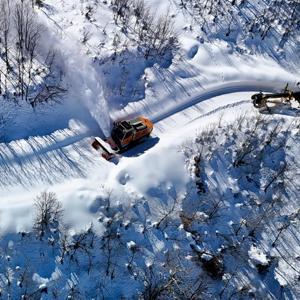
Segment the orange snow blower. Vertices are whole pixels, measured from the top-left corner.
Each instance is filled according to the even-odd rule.
[[[110,138],[103,140],[99,137],[95,137],[92,143],[93,148],[101,152],[102,157],[108,160],[110,160],[118,154],[130,148],[140,141],[144,138],[150,136],[153,129],[153,123],[148,119],[141,116],[136,118],[128,120],[122,120],[114,123]]]

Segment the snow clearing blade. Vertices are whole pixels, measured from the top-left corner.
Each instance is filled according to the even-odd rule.
[[[100,152],[101,156],[107,160],[110,161],[117,157],[117,152],[111,148],[110,144],[98,137],[95,137],[93,142],[92,143],[92,147],[99,152]]]

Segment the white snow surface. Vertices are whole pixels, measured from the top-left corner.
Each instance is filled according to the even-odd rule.
[[[18,232],[31,232],[35,212],[33,206],[35,197],[43,191],[55,192],[64,209],[64,225],[68,233],[75,235],[92,226],[99,238],[104,235],[110,216],[103,217],[100,213],[103,202],[110,195],[114,209],[120,207],[136,214],[132,219],[139,219],[140,228],[129,229],[126,239],[127,247],[132,253],[143,246],[144,263],[149,269],[156,261],[156,255],[179,247],[175,241],[171,242],[158,231],[150,231],[146,239],[142,234],[143,226],[157,226],[164,211],[173,206],[173,199],[184,199],[191,191],[192,178],[182,147],[194,139],[197,134],[206,130],[212,124],[230,124],[243,114],[252,117],[257,116],[250,100],[252,94],[260,91],[267,92],[280,91],[288,82],[293,89],[300,77],[298,54],[294,53],[294,69],[285,68],[284,60],[277,60],[265,53],[254,53],[245,48],[243,54],[232,50],[232,44],[218,38],[200,43],[196,29],[186,31],[187,24],[193,23],[192,18],[178,9],[179,1],[147,0],[148,5],[157,13],[174,15],[175,27],[179,35],[180,46],[171,63],[167,67],[156,61],[149,63],[140,58],[133,42],[129,43],[128,49],[115,62],[110,61],[113,55],[112,42],[113,36],[117,33],[121,36],[121,28],[114,24],[109,1],[95,1],[100,3],[94,11],[94,22],[89,22],[84,15],[87,5],[93,5],[94,1],[46,0],[43,8],[37,10],[39,20],[47,29],[43,47],[50,45],[57,51],[59,63],[63,66],[64,80],[68,88],[68,92],[61,104],[44,105],[37,107],[35,112],[23,104],[15,108],[1,99],[2,113],[8,119],[5,124],[0,123],[0,227],[3,240],[2,247],[8,241],[19,241]],[[92,136],[109,137],[112,120],[143,115],[154,121],[154,130],[150,139],[125,153],[117,164],[106,161],[91,147]],[[41,290],[57,280],[62,289],[70,282],[81,281],[83,291],[96,276],[93,272],[83,272],[73,269],[74,273],[51,259],[50,252],[43,269],[39,261],[31,267],[35,272],[32,279]],[[117,299],[128,292],[128,297],[135,296],[142,286],[134,280],[132,270],[130,284],[126,284],[127,277],[121,272],[116,280],[104,279],[103,284],[111,284],[108,290],[102,290],[105,299]],[[210,165],[211,183],[226,194],[228,185],[232,188],[236,187],[235,182],[228,182],[226,165]],[[133,100],[127,94],[123,97],[117,94],[119,78],[123,68],[118,60],[124,58],[129,90],[137,90]],[[277,285],[267,279],[261,283],[253,279],[257,289],[263,290],[269,299],[278,297]],[[264,251],[252,245],[248,253],[251,260],[265,265],[268,261]],[[194,243],[189,234],[176,223],[179,239]],[[299,114],[295,113],[275,115],[288,123],[299,118]],[[219,246],[209,237],[206,246],[216,252]],[[89,40],[85,45],[81,41],[84,29],[89,32]],[[198,210],[199,222],[206,222],[207,214]],[[280,272],[286,267],[287,262],[282,260],[279,264]],[[290,295],[291,299],[300,295],[298,290],[293,290]],[[286,242],[293,241],[294,254],[300,246],[291,239]],[[24,268],[24,261],[18,258],[17,262]],[[230,221],[227,216],[218,223]],[[29,256],[30,248],[26,247],[24,251]],[[286,283],[277,273],[278,281]],[[238,203],[229,202],[240,210]],[[240,218],[233,215],[234,223]],[[119,263],[125,265],[123,256]],[[174,233],[172,228],[166,235]],[[103,42],[103,49],[97,46]],[[299,275],[299,262],[296,269]]]
[[[267,258],[265,253],[260,249],[252,245],[249,251],[249,257],[254,263],[258,263],[262,265],[266,265],[269,261]]]

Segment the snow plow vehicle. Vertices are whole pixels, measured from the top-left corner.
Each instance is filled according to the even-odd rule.
[[[253,95],[251,97],[254,107],[259,109],[261,108],[265,108],[269,109],[270,108],[268,104],[272,106],[281,105],[292,105],[294,102],[299,108],[300,104],[300,91],[296,92],[289,90],[288,89],[288,85],[286,85],[285,89],[280,93],[265,94],[261,92]]]
[[[132,147],[144,138],[149,137],[153,129],[153,123],[148,119],[142,116],[133,119],[127,120],[123,120],[113,123],[113,128],[110,137],[103,141],[100,137],[95,137],[92,143],[92,147],[101,152],[102,157],[108,160],[110,160],[116,156],[116,154],[120,153]]]

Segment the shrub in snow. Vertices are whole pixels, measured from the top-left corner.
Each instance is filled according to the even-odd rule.
[[[93,227],[74,233],[58,228],[61,208],[54,193],[42,193],[37,197],[36,216],[38,233],[44,232],[45,239],[37,240],[31,232],[16,234],[2,234],[0,242],[0,287],[3,298],[24,299],[38,298],[69,299],[125,298],[158,299],[238,299],[279,297],[289,295],[297,299],[297,291],[299,263],[299,192],[299,125],[286,123],[273,117],[259,121],[245,118],[227,126],[213,126],[199,135],[184,151],[191,175],[187,194],[178,194],[170,183],[153,187],[155,193],[141,195],[121,185],[121,193],[107,191],[107,197],[102,197],[92,211],[98,222],[96,232]],[[199,166],[200,175],[206,188],[205,193],[197,193],[195,166]],[[234,161],[245,149],[252,149],[242,157],[243,163],[234,166]],[[284,161],[289,167],[282,177],[278,172],[281,166]],[[243,143],[250,140],[257,146],[244,148]],[[40,291],[42,283],[47,283],[47,294]]]
[[[34,3],[36,3],[34,4],[41,8],[42,7],[44,6],[44,0],[30,0]]]
[[[133,252],[137,250],[137,246],[135,242],[131,241],[129,242],[127,242],[127,246],[129,250],[133,251]]]
[[[267,257],[265,253],[260,249],[253,245],[252,245],[249,251],[248,252],[249,257],[254,264],[258,270],[259,273],[266,273],[269,267],[270,261]]]
[[[300,16],[299,1],[295,0],[277,1],[278,0],[258,1],[257,5],[249,7],[248,1],[242,0],[233,1],[221,0],[217,1],[195,0],[181,0],[181,8],[190,12],[198,24],[203,33],[209,37],[211,36],[234,42],[245,40],[245,45],[253,44],[259,51],[264,50],[268,52],[270,47],[273,47],[272,52],[275,48],[274,45],[279,45],[277,52],[280,52],[280,48],[284,48],[289,49],[293,47],[295,36],[299,35],[299,23],[298,21]],[[261,44],[265,40],[272,40],[269,43]],[[238,51],[243,51],[240,47],[236,47]],[[290,48],[285,47],[287,42]]]
[[[224,275],[224,268],[223,259],[221,255],[214,255],[211,253],[205,251],[201,251],[198,247],[192,244],[190,245],[192,249],[197,255],[197,257],[203,268],[207,273],[208,274],[214,278],[219,279]]]
[[[299,150],[299,126],[297,120],[290,121],[274,115],[270,118],[259,115],[250,117],[241,117],[231,124],[221,126],[215,125],[199,133],[198,137],[188,144],[184,150],[192,179],[191,188],[195,192],[189,191],[193,195],[183,202],[183,211],[180,216],[184,230],[188,232],[193,240],[191,246],[196,255],[193,260],[197,260],[208,275],[214,280],[219,280],[222,276],[223,288],[220,292],[220,298],[234,298],[243,295],[254,295],[258,297],[262,296],[276,285],[278,294],[283,281],[295,286],[299,267],[294,265],[299,239],[299,224],[296,220],[299,216],[298,211],[299,201],[294,199],[299,193]],[[195,175],[195,163],[199,165],[200,175],[206,187],[206,193],[198,193],[196,181],[199,177]],[[259,274],[263,274],[272,279],[266,288],[261,291],[259,281],[250,278],[260,278]],[[275,257],[269,257],[265,254],[274,250]],[[290,243],[294,246],[286,248],[286,243]],[[230,280],[221,275],[226,273]],[[293,135],[296,130],[298,135]],[[197,159],[201,154],[201,160]]]
[[[133,32],[137,35],[137,39],[139,42],[139,46],[147,60],[150,56],[154,56],[156,55],[163,56],[168,53],[171,53],[178,48],[178,41],[177,36],[174,30],[172,18],[169,14],[156,18],[150,8],[145,4],[144,0],[131,1],[123,0],[114,0],[112,3],[112,7],[114,14],[114,19],[117,24],[120,21],[123,27],[123,31],[127,31],[129,28],[133,28]],[[132,24],[132,26],[128,25]]]
[[[87,229],[87,230],[77,233],[71,236],[66,234],[60,236],[61,254],[59,258],[60,263],[63,264],[67,258],[70,262],[75,262],[79,266],[84,269],[89,273],[93,266],[93,253],[97,238],[92,226]]]

